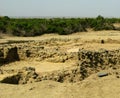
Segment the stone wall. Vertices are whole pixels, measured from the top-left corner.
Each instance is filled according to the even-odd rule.
[[[29,45],[25,45],[19,44],[21,45],[9,45],[3,46],[0,50],[0,64],[3,63],[3,64],[8,62],[12,62],[20,60],[28,60],[32,58],[36,59],[37,61],[41,61],[45,60],[49,62],[58,63],[58,62],[62,63],[67,61],[68,60],[77,60],[77,53],[69,53],[65,51],[59,49],[59,47],[48,47],[38,46],[34,46],[27,44]]]
[[[3,64],[11,62],[17,61],[21,60],[19,59],[18,48],[17,47],[13,47],[7,48],[9,47],[5,48],[1,48],[0,51],[0,65]]]
[[[106,50],[92,51],[83,50],[79,50],[78,57],[80,69],[80,72],[83,79],[94,73],[95,73],[101,70],[107,69],[113,67],[111,68],[115,67],[119,67],[120,63],[120,49],[111,51]]]

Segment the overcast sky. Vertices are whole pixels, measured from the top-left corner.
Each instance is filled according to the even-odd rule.
[[[0,17],[1,15],[4,16],[31,16],[29,17],[34,16],[38,17],[41,16],[45,16],[50,17],[48,16],[61,17],[69,16],[72,17],[95,17],[99,15],[101,15],[105,17],[120,17],[120,0],[0,0]]]

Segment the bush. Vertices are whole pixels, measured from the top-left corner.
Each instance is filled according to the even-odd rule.
[[[97,18],[61,18],[45,19],[16,19],[10,18],[7,16],[4,17],[0,17],[0,31],[4,33],[12,34],[16,36],[36,36],[41,35],[47,33],[57,33],[61,35],[65,35],[70,34],[77,32],[81,32],[86,31],[86,28],[92,28],[97,31],[98,30],[115,30],[113,23],[118,22],[120,22],[120,19],[111,18],[105,18],[99,15]]]
[[[113,24],[108,21],[109,20],[104,19],[104,17],[100,16],[99,15],[96,19],[96,24],[94,28],[94,30],[114,30],[114,28]]]

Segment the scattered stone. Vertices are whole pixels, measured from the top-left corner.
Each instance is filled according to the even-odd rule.
[[[108,76],[108,73],[104,72],[102,73],[98,73],[97,76],[100,77]]]
[[[36,87],[32,87],[28,90],[34,90],[35,88]]]
[[[22,68],[22,70],[18,72],[19,77],[20,75],[19,84],[23,84],[30,83],[34,82],[34,81],[38,76],[39,75],[35,72],[35,68],[31,67],[26,67]]]
[[[101,44],[104,44],[106,42],[103,40],[101,40]]]
[[[16,74],[14,74],[8,77],[6,77],[2,80],[1,81],[2,83],[15,84],[22,84],[31,83],[35,81],[35,80],[38,76],[39,75],[35,72],[35,68],[29,67],[25,67],[23,68]]]
[[[120,76],[117,75],[116,78],[120,78]]]

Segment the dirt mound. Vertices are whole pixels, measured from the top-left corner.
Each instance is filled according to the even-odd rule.
[[[38,82],[30,84],[24,85],[14,85],[0,84],[1,98],[10,98],[11,94],[12,96],[12,98],[26,98],[24,97],[31,98],[119,98],[120,94],[120,79],[114,78],[110,76],[104,78],[102,78],[95,80],[91,80],[89,79],[85,81],[77,83],[60,83],[52,81],[46,81]]]

